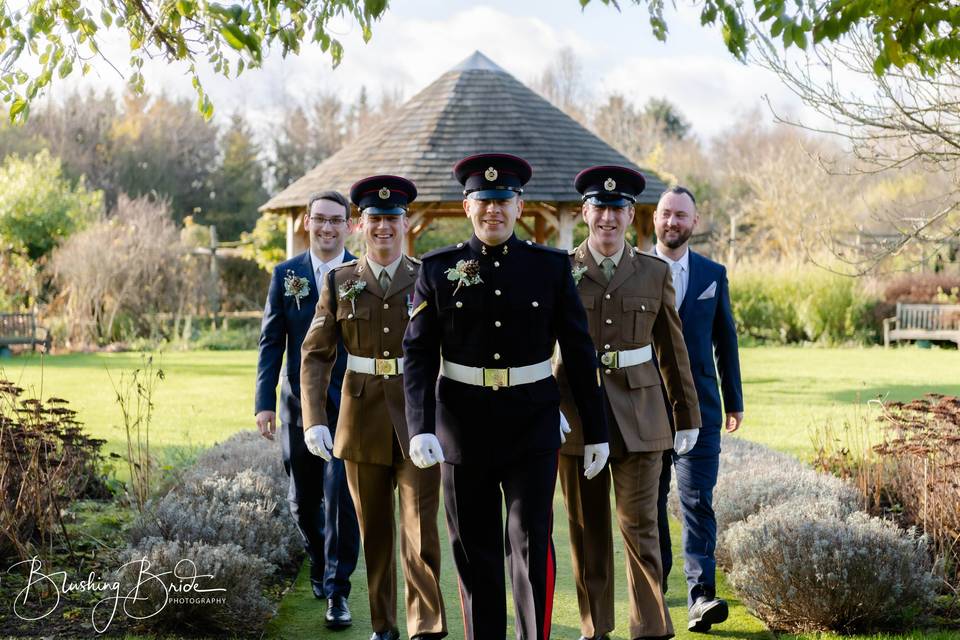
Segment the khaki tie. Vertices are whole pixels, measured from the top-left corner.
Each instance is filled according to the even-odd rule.
[[[600,265],[605,277],[608,282],[612,279],[616,266],[613,261],[613,260],[609,258],[605,258]]]
[[[388,290],[390,285],[391,279],[390,275],[387,273],[386,269],[382,269],[378,280],[382,290],[385,294]]]

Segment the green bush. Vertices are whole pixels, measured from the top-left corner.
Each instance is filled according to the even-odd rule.
[[[865,342],[875,338],[871,316],[871,310],[875,302],[867,292],[861,280],[839,275],[811,265],[742,265],[730,274],[731,303],[739,334],[759,341],[785,344],[803,342],[815,342],[833,345],[852,342]]]

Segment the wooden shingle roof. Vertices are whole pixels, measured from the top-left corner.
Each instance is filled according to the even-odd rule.
[[[461,202],[463,190],[451,174],[454,164],[467,155],[486,152],[511,153],[525,158],[533,167],[533,177],[523,190],[527,202],[579,203],[580,197],[573,187],[574,176],[589,165],[616,164],[640,169],[648,181],[638,203],[655,203],[666,186],[655,174],[638,166],[477,51],[405,103],[397,112],[315,167],[260,207],[261,212],[305,207],[311,192],[333,188],[345,193],[354,182],[366,176],[384,173],[401,175],[414,181],[419,189],[418,203]]]

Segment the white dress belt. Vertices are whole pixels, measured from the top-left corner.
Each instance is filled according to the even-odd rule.
[[[550,359],[531,365],[500,369],[475,367],[462,365],[443,359],[441,363],[441,375],[461,383],[479,386],[490,387],[495,390],[501,387],[514,386],[536,382],[552,376],[552,368]]]
[[[356,372],[377,375],[399,375],[403,374],[403,357],[398,358],[384,359],[362,357],[348,354],[346,366],[347,369]]]
[[[607,351],[599,353],[600,363],[607,368],[624,368],[645,363],[652,359],[652,345],[643,346],[645,347],[622,351]]]

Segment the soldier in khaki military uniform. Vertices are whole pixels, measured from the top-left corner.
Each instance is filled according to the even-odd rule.
[[[640,252],[625,244],[625,233],[634,217],[633,203],[645,185],[641,173],[622,167],[594,167],[579,173],[574,184],[584,198],[583,215],[591,234],[571,255],[572,270],[588,319],[590,333],[600,356],[610,438],[609,468],[592,480],[584,479],[581,430],[577,411],[568,392],[562,397],[562,422],[569,421],[570,432],[560,454],[559,475],[568,513],[573,565],[584,639],[605,638],[614,628],[613,548],[609,494],[612,478],[619,524],[625,545],[630,609],[629,638],[672,638],[673,628],[661,590],[661,567],[657,528],[657,498],[663,451],[673,447],[681,454],[694,445],[700,424],[698,402],[674,297],[670,270],[662,260]],[[660,385],[662,374],[678,435],[673,436]],[[557,377],[566,378],[562,362],[557,363]]]
[[[408,321],[420,262],[401,254],[407,223],[405,209],[417,195],[414,183],[396,176],[375,176],[356,183],[351,189],[351,199],[359,208],[367,251],[364,257],[333,270],[324,284],[315,317],[303,344],[301,373],[303,417],[308,448],[325,459],[332,454],[344,460],[348,484],[359,520],[367,571],[374,640],[398,640],[396,607],[397,593],[395,562],[394,489],[399,493],[401,562],[406,582],[407,629],[411,640],[434,640],[448,635],[439,581],[441,558],[437,525],[440,478],[440,467],[418,469],[406,455],[409,445],[404,403],[402,340]],[[336,439],[332,442],[325,418],[326,389],[341,335],[348,354]]]

